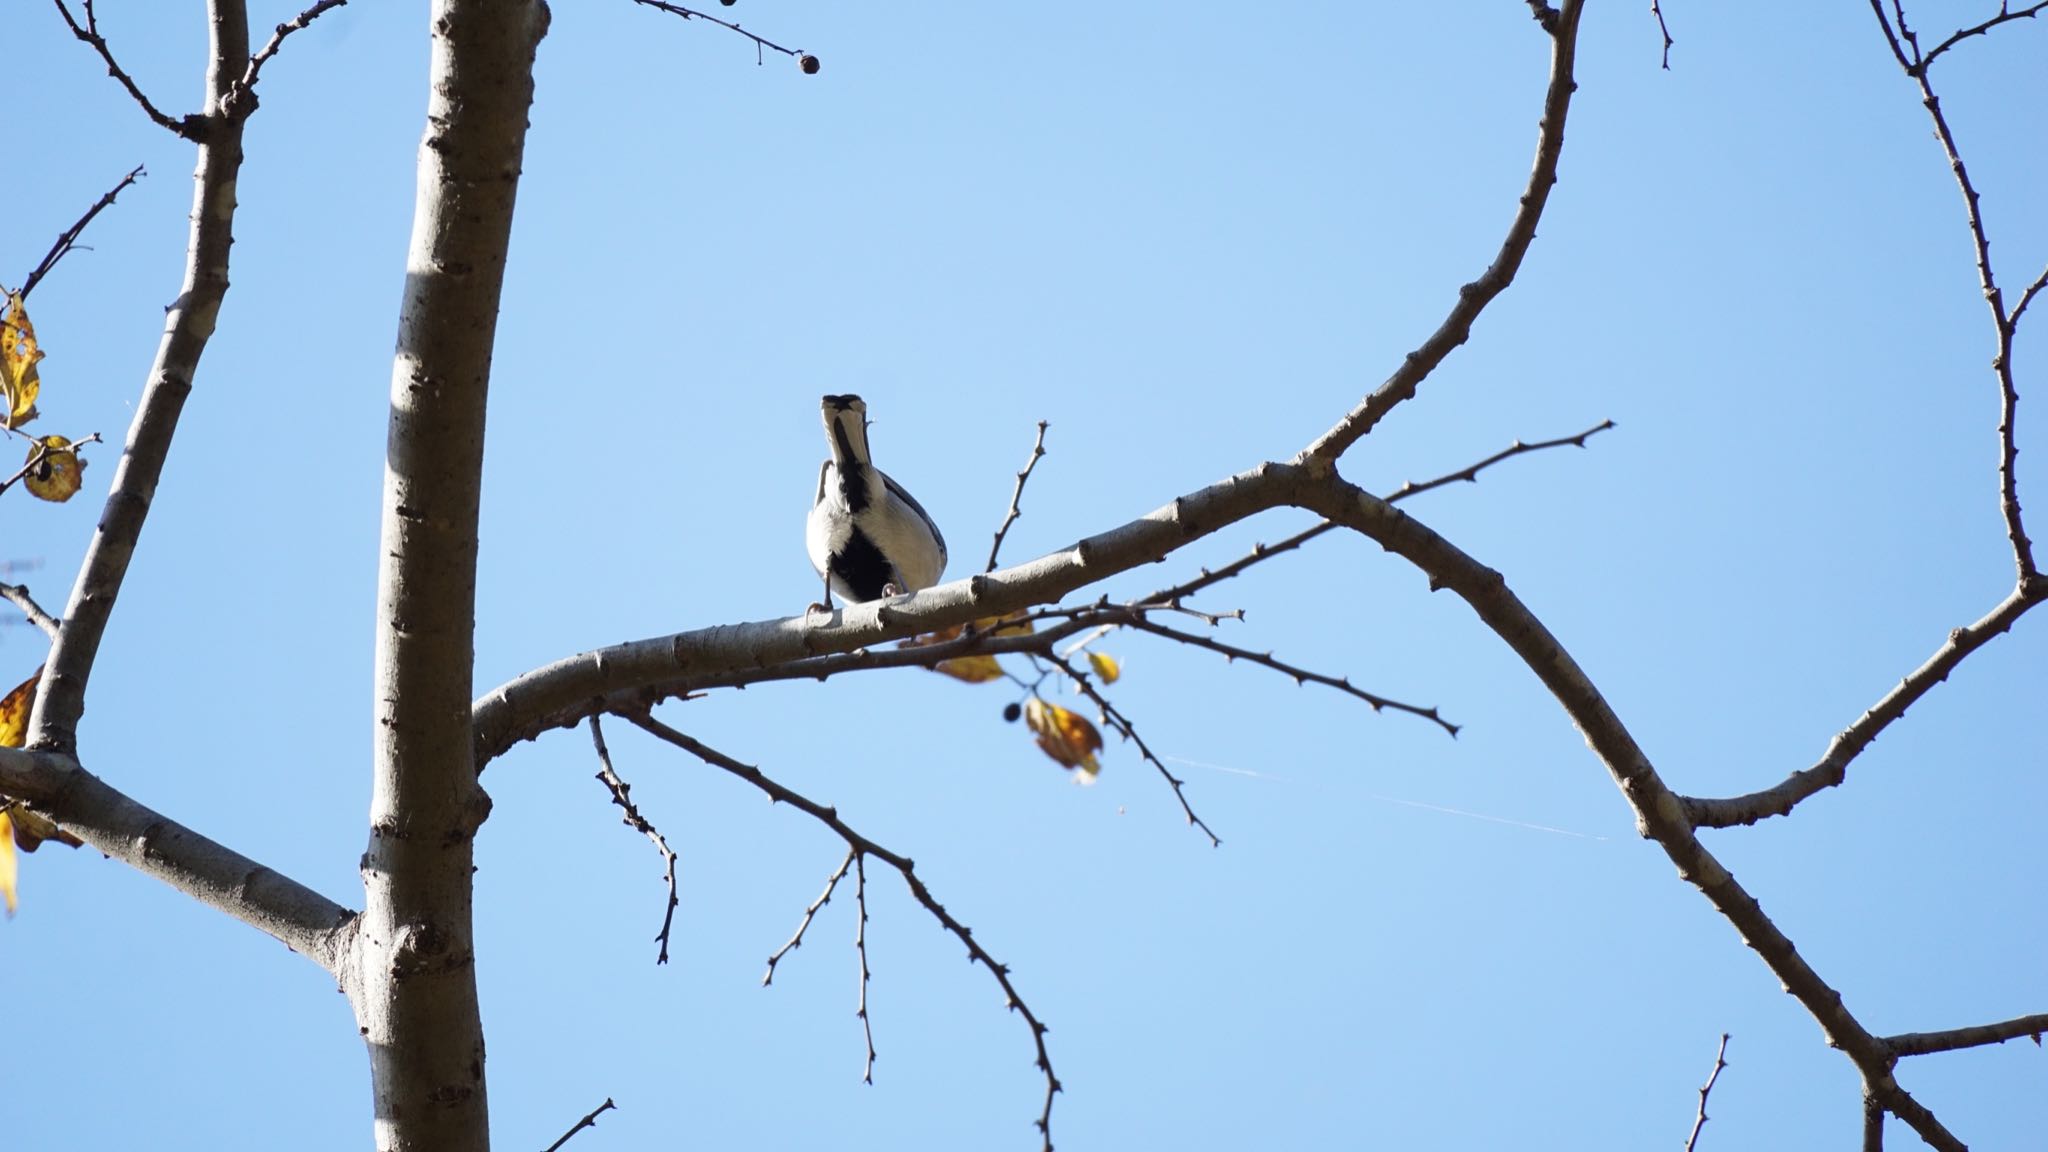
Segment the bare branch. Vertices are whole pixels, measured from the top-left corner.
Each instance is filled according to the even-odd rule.
[[[31,597],[27,586],[0,583],[0,597],[15,605],[29,622],[54,640],[61,623],[42,609]]]
[[[174,119],[162,112],[141,90],[134,80],[116,61],[107,42],[97,28],[93,0],[81,0],[85,21],[83,26],[77,21],[65,0],[54,0],[61,16],[76,38],[94,49],[106,65],[110,76],[117,80],[151,120],[159,126],[185,139],[199,141],[203,134],[204,118],[195,116]]]
[[[104,194],[75,222],[63,232],[35,268],[25,279],[19,294],[25,299],[64,256],[77,248],[76,241],[84,230],[99,213],[114,202],[118,194],[147,173],[142,165],[137,165],[111,189]]]
[[[761,50],[765,48],[798,59],[816,59],[801,50],[787,48],[747,30],[739,25],[705,13],[661,0],[633,0],[638,4],[676,15],[686,20],[699,19],[718,25],[745,37],[754,42],[757,48],[757,63],[761,63]],[[816,67],[806,67],[806,72],[816,72]]]
[[[1695,827],[1714,828],[1753,824],[1768,817],[1788,815],[1800,801],[1845,781],[1847,768],[1885,729],[1952,672],[1969,655],[2009,629],[2026,611],[2048,598],[2048,587],[2039,582],[2031,586],[2016,589],[1980,621],[1952,631],[1946,643],[1853,723],[1834,738],[1820,761],[1768,789],[1727,799],[1681,798],[1685,813]]]
[[[995,533],[990,554],[984,572],[996,571],[1000,549],[1010,527],[1021,514],[1020,501],[1025,486],[1038,461],[1045,455],[1044,442],[1049,423],[1041,419],[1038,423],[1035,443],[1025,466],[1016,475],[1016,481],[1005,518]]]
[[[318,0],[289,21],[276,25],[270,38],[262,48],[251,56],[239,82],[239,93],[236,102],[238,113],[245,116],[255,108],[252,100],[243,105],[242,100],[253,91],[264,65],[278,53],[286,39],[292,34],[305,29],[322,14],[347,4],[349,0]]]
[[[1933,1054],[1993,1044],[2001,1044],[2012,1039],[2029,1036],[2039,1047],[2044,1033],[2048,1033],[2048,1014],[2034,1014],[1991,1024],[1965,1027],[1935,1032],[1901,1034],[1885,1038],[1883,1042],[1899,1057]]]
[[[1295,493],[1313,482],[1301,469],[1269,463],[1179,498],[1143,517],[1022,565],[942,585],[903,599],[849,607],[821,625],[812,615],[712,628],[634,641],[569,657],[520,675],[474,701],[478,771],[513,744],[549,729],[574,725],[596,711],[626,713],[651,707],[663,699],[709,688],[787,679],[817,678],[874,667],[928,666],[936,660],[964,654],[1039,650],[1034,641],[963,639],[945,647],[905,653],[876,649],[885,641],[949,628],[1059,600],[1071,591],[1171,554],[1193,540],[1266,510],[1297,502]],[[1172,604],[1331,530],[1321,523],[1226,566],[1139,600],[1139,606]],[[1430,481],[1407,484],[1389,500],[1405,499],[1477,474],[1515,456],[1583,442],[1612,424],[1605,421],[1573,436],[1511,446],[1481,461]],[[1064,630],[1068,636],[1091,624]]]
[[[2035,297],[2048,285],[2048,267],[2044,267],[2040,275],[2024,290],[2009,317],[2008,326],[2016,336],[2018,325],[2022,316]]]
[[[1134,613],[1127,624],[1134,629],[1220,654],[1228,660],[1243,660],[1281,673],[1301,684],[1311,682],[1328,686],[1363,701],[1376,712],[1388,709],[1427,719],[1455,738],[1460,726],[1444,720],[1435,706],[1426,708],[1401,702],[1360,689],[1351,683],[1348,677],[1335,677],[1298,667],[1276,659],[1270,652],[1263,653],[1228,644],[1203,635],[1184,632],[1153,622],[1140,613]]]
[[[1980,286],[1993,323],[1998,348],[1992,364],[2000,389],[2000,506],[2022,587],[2040,577],[2026,529],[2017,488],[2017,389],[2012,366],[2016,318],[2038,288],[2031,288],[2021,296],[2020,305],[2008,314],[1992,267],[1989,241],[1978,193],[1930,80],[1930,65],[1935,56],[1962,40],[2014,19],[2029,18],[2048,4],[2036,4],[2015,13],[2002,3],[1999,15],[1977,26],[1961,30],[1923,57],[1916,37],[1907,26],[1902,6],[1895,0],[1890,21],[1877,0],[1872,0],[1873,9],[1903,70],[1915,81],[1964,202]]]
[[[1709,1096],[1722,1070],[1726,1067],[1725,1054],[1730,1035],[1724,1032],[1721,1036],[1714,1064],[1709,1076],[1698,1092],[1699,1098],[1695,1121],[1685,1144],[1685,1152],[1696,1152],[1699,1136],[1708,1118],[1706,1108]]]
[[[24,801],[97,850],[167,884],[199,902],[267,934],[339,977],[356,927],[357,913],[136,801],[83,768],[70,755],[0,747],[0,794]]]
[[[1864,1152],[1883,1152],[1883,1141],[1886,1110],[1870,1087],[1866,1083],[1863,1094],[1863,1129],[1861,1147]]]
[[[76,750],[77,724],[84,711],[87,683],[161,478],[180,415],[227,290],[244,121],[217,114],[248,54],[246,11],[240,2],[209,0],[210,45],[205,114],[186,122],[188,130],[165,124],[199,143],[191,230],[182,285],[166,317],[166,325],[95,532],[75,581],[32,718],[28,738],[30,747],[60,751]],[[105,54],[90,4],[84,5],[88,27],[80,30],[63,0],[57,2],[68,23]],[[202,122],[210,124],[203,133],[189,127]]]
[[[1220,847],[1221,840],[1205,821],[1195,813],[1184,792],[1184,780],[1174,775],[1141,737],[1130,720],[1098,691],[1086,675],[1063,659],[1054,658],[1054,662],[1065,674],[1073,685],[1098,708],[1106,722],[1125,739],[1136,746],[1142,758],[1152,765],[1168,783],[1181,806],[1188,824],[1200,830],[1210,841],[1212,847]]]
[[[1918,64],[1919,71],[1924,73],[1934,60],[1964,40],[1988,33],[1991,29],[2008,22],[2021,19],[2031,19],[2048,7],[2048,0],[2016,10],[2010,8],[2009,3],[2001,2],[1999,12],[1989,19],[1976,25],[1960,29],[1928,51]]]
[[[1555,185],[1571,97],[1576,87],[1573,72],[1582,0],[1566,0],[1555,13],[1539,0],[1532,0],[1532,8],[1552,36],[1553,54],[1534,163],[1518,209],[1494,261],[1479,278],[1459,288],[1458,298],[1439,328],[1401,364],[1389,378],[1293,462],[1319,474],[1332,468],[1339,457],[1399,404],[1412,397],[1423,380],[1457,347],[1470,338],[1472,326],[1487,305],[1511,284],[1533,240],[1551,189]]]
[[[1670,51],[1675,43],[1669,31],[1661,6],[1660,0],[1651,0],[1650,10],[1656,21],[1662,39],[1661,60],[1660,69],[1668,71]]]
[[[1419,483],[1411,481],[1384,498],[1389,503],[1396,503],[1431,490],[1459,482],[1476,482],[1480,473],[1508,459],[1527,454],[1564,447],[1584,448],[1592,436],[1616,427],[1614,420],[1607,419],[1574,435],[1533,442],[1514,441],[1510,446],[1464,468]]]
[[[657,965],[668,963],[673,916],[679,904],[677,873],[677,854],[671,849],[662,833],[641,814],[630,798],[631,786],[616,773],[602,734],[599,716],[594,714],[588,719],[591,735],[601,766],[595,777],[605,784],[610,792],[612,801],[624,811],[623,823],[639,831],[651,841],[663,859],[667,896],[662,924],[656,938],[658,945]]]
[[[1874,15],[1878,21],[1896,61],[1909,74],[1913,73],[1915,66],[1908,57],[1883,7],[1883,0],[1868,0]],[[1903,17],[1900,24],[1903,28]]]
[[[601,1105],[582,1118],[543,1152],[556,1152],[581,1130],[594,1127],[598,1116],[604,1112],[617,1108],[614,1102],[609,1096]]]
[[[865,880],[864,857],[856,851],[854,858],[856,873],[856,907],[857,911],[855,943],[859,969],[859,989],[857,1015],[862,1024],[866,1047],[866,1055],[863,1070],[863,1083],[873,1085],[872,1071],[876,1055],[868,1006],[868,992],[871,975],[866,948],[866,928],[868,917],[865,900]]]
[[[856,868],[862,867],[861,857],[872,856],[898,871],[916,901],[967,948],[970,960],[989,969],[1005,997],[1005,1006],[1019,1014],[1029,1026],[1036,1051],[1036,1065],[1045,1077],[1046,1089],[1043,1108],[1036,1124],[1043,1137],[1043,1152],[1053,1152],[1049,1126],[1054,1097],[1061,1087],[1051,1065],[1045,1039],[1047,1029],[1014,989],[1008,967],[1000,963],[974,938],[972,931],[939,903],[914,869],[914,862],[872,841],[845,823],[834,808],[817,803],[765,775],[758,767],[746,765],[643,713],[622,713],[623,717],[651,734],[752,785],[775,802],[787,803],[827,826],[855,852]]]
[[[786,954],[802,945],[804,936],[818,911],[829,902],[838,884],[853,866],[858,855],[858,849],[850,848],[838,867],[828,878],[827,884],[817,899],[807,906],[798,926],[790,938],[769,957],[761,983],[765,987],[771,985],[776,967]]]
[[[1409,481],[1384,499],[1394,503],[1458,482],[1476,482],[1479,474],[1499,463],[1518,456],[1567,446],[1583,448],[1591,437],[1616,426],[1612,419],[1603,421],[1575,435],[1533,442],[1516,441],[1507,448],[1463,468],[1422,482]],[[1330,522],[1322,522],[1271,545],[1258,544],[1244,557],[1213,571],[1203,569],[1197,578],[1147,596],[1139,604],[1176,604],[1196,592],[1234,577],[1254,565],[1281,553],[1293,550],[1335,528]]]
[[[1668,788],[1641,747],[1567,649],[1508,587],[1504,579],[1410,516],[1332,474],[1303,501],[1310,509],[1365,535],[1429,575],[1433,587],[1448,589],[1469,605],[1553,694],[1607,769],[1636,815],[1639,833],[1657,842],[1685,879],[1694,884],[1816,1020],[1831,1043],[1853,1061],[1883,1106],[1913,1127],[1928,1143],[1945,1152],[1961,1152],[1962,1143],[1895,1081],[1892,1051],[1850,1012],[1840,992],[1818,975],[1755,899],[1697,837],[1683,800]]]

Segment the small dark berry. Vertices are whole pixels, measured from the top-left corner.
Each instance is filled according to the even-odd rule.
[[[808,75],[816,75],[820,70],[821,64],[816,56],[806,53],[799,56],[798,63],[802,72]]]
[[[723,6],[731,6],[735,4],[737,0],[719,0]]]
[[[1005,706],[1002,712],[1003,719],[1007,722],[1015,722],[1020,718],[1022,710],[1019,704],[1014,701]]]

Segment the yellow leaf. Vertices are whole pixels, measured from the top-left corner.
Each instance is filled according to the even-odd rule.
[[[12,817],[12,840],[22,852],[34,853],[45,841],[55,841],[74,848],[82,846],[83,841],[59,826],[47,817],[17,804],[1,810]]]
[[[39,347],[21,295],[13,292],[9,297],[6,315],[0,321],[0,391],[4,391],[6,410],[0,417],[7,428],[21,427],[36,415],[34,404],[40,388],[38,363],[45,355]]]
[[[1025,704],[1025,719],[1028,727],[1038,734],[1037,745],[1051,758],[1064,767],[1077,770],[1077,782],[1092,785],[1101,770],[1096,755],[1102,749],[1102,739],[1096,727],[1083,716],[1034,696]]]
[[[1004,673],[995,656],[986,654],[975,654],[942,661],[933,666],[933,670],[970,683],[982,683],[1002,678]]]
[[[4,898],[6,913],[10,917],[15,913],[17,906],[16,884],[17,864],[11,832],[11,819],[5,811],[0,811],[0,898]]]
[[[31,676],[0,699],[0,747],[18,748],[24,746],[28,721],[35,690],[44,669],[39,666]]]
[[[1033,634],[1035,626],[1029,617],[1029,609],[1016,611],[1008,616],[984,618],[973,623],[975,630],[996,637]]]
[[[36,464],[25,478],[25,483],[32,494],[46,501],[65,502],[80,490],[85,463],[76,453],[70,440],[58,435],[41,437],[31,448],[28,460]]]
[[[1114,658],[1102,653],[1091,651],[1087,653],[1088,662],[1104,685],[1114,684],[1121,676],[1120,665]]]

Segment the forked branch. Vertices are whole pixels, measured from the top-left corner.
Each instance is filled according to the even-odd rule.
[[[971,930],[937,901],[916,871],[913,861],[874,842],[848,825],[835,808],[820,804],[769,777],[757,767],[739,761],[643,713],[623,713],[623,717],[645,731],[750,784],[776,802],[785,803],[813,817],[840,837],[850,850],[857,873],[857,883],[864,884],[864,858],[873,857],[895,869],[904,880],[915,900],[966,947],[970,960],[989,970],[1005,997],[1005,1006],[1019,1014],[1029,1027],[1036,1052],[1036,1063],[1046,1083],[1043,1107],[1035,1123],[1043,1138],[1043,1152],[1053,1152],[1049,1124],[1055,1095],[1061,1090],[1044,1039],[1048,1030],[1016,991],[1007,966],[998,962],[976,939]],[[865,1008],[864,926],[858,939],[862,950],[863,1012]]]

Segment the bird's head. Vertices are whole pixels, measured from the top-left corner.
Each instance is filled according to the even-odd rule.
[[[821,414],[834,461],[840,464],[868,464],[870,460],[867,433],[866,405],[860,396],[852,394],[824,395],[821,399]]]

